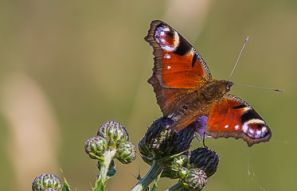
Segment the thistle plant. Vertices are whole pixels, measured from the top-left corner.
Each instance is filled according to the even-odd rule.
[[[88,139],[85,143],[85,150],[89,157],[98,161],[98,165],[99,173],[97,177],[95,185],[92,190],[97,191],[106,190],[106,182],[108,179],[116,174],[116,170],[114,160],[116,159],[122,163],[125,164],[131,163],[135,158],[136,156],[135,146],[129,141],[129,137],[127,132],[124,126],[117,122],[113,121],[108,121],[98,128],[97,135]]]
[[[215,173],[218,165],[219,159],[218,155],[206,147],[200,147],[193,150],[190,149],[191,143],[199,126],[199,122],[194,122],[182,130],[178,131],[173,130],[174,121],[168,117],[163,117],[153,122],[146,132],[144,136],[137,145],[142,158],[150,167],[146,175],[137,179],[138,181],[131,190],[134,191],[150,191],[157,190],[159,179],[164,177],[172,179],[176,179],[176,184],[170,186],[165,190],[170,191],[197,191],[202,190],[207,183],[209,177]],[[134,144],[130,142],[128,133],[124,126],[117,122],[113,121],[108,121],[99,127],[95,136],[91,137],[85,141],[85,151],[90,158],[97,161],[98,174],[94,185],[91,191],[105,191],[107,182],[111,178],[116,174],[116,160],[123,164],[129,164],[136,158],[136,150]],[[32,186],[32,191],[70,191],[70,187],[64,177],[63,183],[56,175],[50,174],[42,174],[34,179]]]
[[[143,160],[151,166],[149,172],[133,187],[132,191],[139,191],[147,189],[152,182],[157,182],[159,177],[165,177],[173,179],[178,179],[177,183],[166,190],[200,190],[207,184],[207,178],[214,174],[217,168],[219,159],[217,154],[207,148],[203,147],[190,151],[190,145],[200,124],[195,122],[179,132],[175,131],[171,128],[174,123],[173,119],[162,117],[154,122],[148,129],[144,137],[139,143],[139,149]]]

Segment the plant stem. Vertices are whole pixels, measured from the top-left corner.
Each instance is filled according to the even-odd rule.
[[[114,157],[116,153],[116,152],[115,148],[114,150],[107,150],[104,154],[104,159],[102,163],[100,165],[100,169],[98,177],[96,181],[95,186],[92,190],[95,191],[100,190],[105,190],[105,182],[106,182],[108,178],[107,174],[109,169],[110,164]]]
[[[146,189],[154,180],[156,180],[162,171],[163,169],[162,165],[158,164],[158,162],[154,161],[148,173],[133,187],[131,191],[142,191]]]
[[[165,190],[166,191],[184,191],[185,189],[179,181],[178,183],[177,183],[171,187]]]

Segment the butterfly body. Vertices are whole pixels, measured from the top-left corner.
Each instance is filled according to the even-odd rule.
[[[269,140],[272,133],[262,118],[258,115],[254,109],[241,99],[228,94],[233,83],[225,80],[217,80],[213,79],[205,62],[197,51],[175,30],[167,24],[157,20],[152,22],[148,34],[145,38],[154,49],[154,65],[152,77],[147,81],[153,86],[157,99],[157,101],[162,111],[164,116],[172,118],[175,122],[173,128],[178,131],[186,127],[192,123],[203,118],[205,123],[205,130],[206,134],[214,138],[221,137],[227,137],[242,138],[250,145]]]
[[[224,80],[219,81],[215,80],[210,81],[212,82],[207,83],[200,88],[187,93],[182,96],[174,102],[173,106],[169,112],[164,115],[169,116],[175,121],[174,129],[179,130],[187,126],[200,116],[203,116],[208,114],[211,107],[213,103],[215,103],[221,99],[230,89],[232,83]]]

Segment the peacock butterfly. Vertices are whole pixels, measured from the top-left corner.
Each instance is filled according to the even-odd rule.
[[[156,20],[151,22],[150,28],[145,39],[153,48],[154,60],[153,74],[148,81],[153,87],[159,105],[164,116],[168,117],[174,120],[173,128],[177,131],[185,128],[190,124],[197,121],[204,125],[197,131],[202,132],[214,138],[225,137],[241,138],[246,141],[249,146],[258,143],[268,141],[271,136],[271,131],[265,122],[255,110],[244,101],[235,96],[228,94],[233,83],[226,80],[217,80],[213,79],[205,62],[199,53],[175,30],[163,21]]]

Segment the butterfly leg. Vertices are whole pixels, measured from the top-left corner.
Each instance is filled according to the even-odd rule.
[[[195,133],[195,137],[199,140],[197,141],[202,141],[203,146],[206,147],[208,146],[205,145],[206,131],[206,126],[208,118],[207,116],[202,116],[198,118],[197,119],[195,122],[197,124],[197,128]]]

